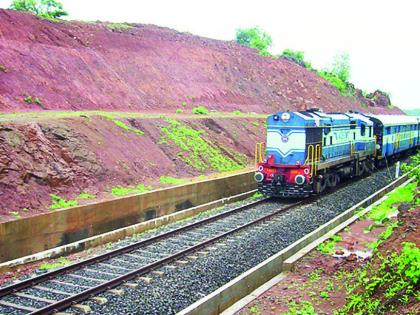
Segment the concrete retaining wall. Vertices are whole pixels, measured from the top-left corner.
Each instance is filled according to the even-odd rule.
[[[57,210],[50,213],[3,223],[0,224],[0,263],[74,242],[117,229],[149,220],[220,199],[247,192],[256,188],[256,184],[253,178],[253,170],[228,176],[145,193],[61,210]]]

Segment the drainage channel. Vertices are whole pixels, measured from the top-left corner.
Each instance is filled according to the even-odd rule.
[[[264,203],[267,199],[262,199],[207,218],[153,237],[56,270],[0,289],[0,313],[13,314],[50,314],[69,307],[76,303],[113,288],[130,280],[147,274],[156,269],[197,251],[232,234],[272,218],[282,212],[301,205],[302,201],[291,204],[279,203],[280,208],[255,211],[255,206]]]

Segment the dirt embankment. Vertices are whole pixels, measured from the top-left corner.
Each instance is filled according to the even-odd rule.
[[[263,127],[264,119],[258,117],[252,118],[187,118],[176,120],[158,119],[112,118],[101,116],[74,117],[76,118],[34,120],[30,122],[3,122],[0,126],[0,221],[10,219],[14,216],[24,216],[46,211],[51,203],[50,193],[69,199],[77,198],[82,191],[93,194],[98,198],[110,196],[113,187],[135,185],[142,183],[155,186],[162,175],[178,178],[188,178],[214,172],[220,172],[243,168],[252,163],[254,154],[255,142],[264,140]],[[19,211],[15,215],[10,211]]]
[[[363,107],[357,99],[343,97],[327,82],[314,73],[286,59],[263,58],[252,49],[230,42],[214,40],[151,25],[121,25],[98,23],[66,22],[51,22],[29,14],[8,10],[0,10],[0,112],[54,109],[59,110],[87,109],[173,111],[185,101],[187,109],[200,104],[209,108],[224,111],[241,110],[245,112],[271,112],[284,109],[297,110],[318,106],[325,111],[342,111],[350,109],[374,112],[399,112],[397,108],[391,109],[372,103]]]

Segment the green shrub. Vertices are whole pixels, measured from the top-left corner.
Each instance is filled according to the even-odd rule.
[[[176,108],[176,113],[183,113],[183,110],[179,108],[177,110]]]
[[[77,200],[67,200],[54,194],[50,194],[51,198],[51,204],[49,208],[49,209],[53,210],[58,209],[70,208],[69,207],[77,206],[78,204]]]
[[[40,106],[42,105],[42,103],[40,99],[41,98],[36,97],[34,101],[34,103]]]
[[[296,51],[289,49],[285,49],[282,54],[281,56],[290,60],[308,69],[312,69],[312,67],[311,63],[304,60],[304,52],[300,51]]]
[[[195,114],[201,114],[205,115],[209,112],[207,108],[203,106],[197,106],[192,109],[192,113]]]
[[[232,112],[234,115],[242,115],[242,112],[240,110],[236,110]]]
[[[319,74],[321,77],[328,81],[342,94],[346,94],[347,90],[347,86],[346,82],[342,81],[339,77],[330,72],[323,70],[325,71],[320,71]]]
[[[24,101],[29,104],[32,104],[33,103],[33,99],[32,96],[28,95],[29,96],[24,97]]]
[[[63,9],[63,5],[59,1],[51,0],[13,0],[10,9],[21,11],[30,12],[42,17],[50,19],[56,19],[69,14]]]
[[[272,39],[270,35],[257,27],[253,27],[255,28],[239,29],[236,32],[236,42],[242,45],[257,49],[260,55],[265,56],[269,56],[270,54],[268,50],[272,44]]]

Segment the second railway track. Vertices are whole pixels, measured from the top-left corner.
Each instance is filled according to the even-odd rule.
[[[271,209],[255,211],[254,207],[266,200],[259,200],[218,214],[143,240],[65,267],[14,284],[0,289],[0,313],[11,314],[50,314],[67,308],[77,303],[122,284],[128,281],[145,275],[156,269],[169,264],[208,246],[215,242],[235,233],[270,219],[282,212],[301,205],[302,201],[291,204],[279,203],[278,209]]]

